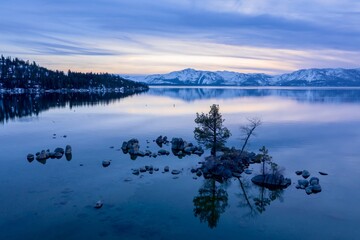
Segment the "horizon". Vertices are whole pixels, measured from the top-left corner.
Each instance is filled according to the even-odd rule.
[[[180,2],[173,0],[160,0],[156,2],[149,2],[142,0],[134,2],[107,0],[69,1],[16,0],[0,2],[3,13],[0,17],[0,48],[4,55],[32,61],[51,70],[90,72],[106,72],[123,75],[139,75],[162,74],[188,68],[199,69],[203,71],[229,71],[247,73],[263,73],[271,75],[277,75],[310,68],[339,68],[352,69],[359,68],[360,56],[360,47],[357,43],[360,39],[360,31],[357,27],[360,17],[360,3],[352,0],[346,0],[341,2],[320,0],[310,1],[306,0],[299,2],[270,0],[265,2],[260,0],[245,1],[233,0],[224,1],[216,0],[189,0]]]

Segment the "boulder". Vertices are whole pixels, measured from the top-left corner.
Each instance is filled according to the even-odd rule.
[[[32,162],[35,158],[36,157],[32,154],[28,154],[27,156],[27,160],[30,162]]]
[[[305,188],[305,192],[309,195],[313,193],[312,190],[312,186],[309,186]]]
[[[103,206],[103,203],[100,199],[97,203],[96,201],[94,208],[99,209]]]
[[[60,152],[62,154],[66,153],[65,152],[63,148],[56,148],[54,151],[55,153]]]
[[[140,173],[139,169],[134,169],[132,172],[133,175],[139,175]]]
[[[321,186],[318,184],[314,184],[316,185],[312,185],[312,192],[314,193],[318,193],[322,191]]]
[[[155,141],[159,147],[162,147],[163,143],[163,138],[161,134],[159,137],[157,137]]]
[[[302,175],[302,172],[304,171],[296,171],[296,173],[295,171],[296,175]]]
[[[309,181],[305,180],[298,180],[298,187],[299,185],[301,189],[305,189],[309,184]]]
[[[260,175],[254,176],[251,180],[254,184],[266,187],[270,189],[282,189],[288,187],[291,183],[291,179],[285,178],[280,174],[266,174],[264,175]]]
[[[146,172],[147,171],[145,167],[142,167],[138,170],[141,172]]]
[[[172,150],[179,151],[184,149],[185,145],[185,143],[183,139],[181,138],[172,138],[171,145]]]
[[[65,156],[67,161],[71,161],[72,159],[72,153],[65,153]]]
[[[170,153],[170,152],[164,149],[160,149],[159,151],[158,149],[158,154],[161,155],[169,155]]]
[[[313,185],[318,185],[319,183],[319,178],[315,177],[312,177],[312,179],[311,177],[309,181],[310,185],[315,186]]]
[[[202,174],[201,170],[198,170],[196,173],[196,174],[199,178]]]
[[[174,175],[177,175],[181,173],[181,171],[179,170],[172,170],[172,172],[170,172]]]
[[[305,170],[303,170],[302,173],[303,178],[307,179],[310,175],[309,171]]]
[[[169,172],[169,166],[165,166],[164,168],[164,172]]]
[[[70,145],[66,145],[65,150],[65,154],[71,154],[72,153],[72,149]]]
[[[109,160],[106,160],[102,161],[102,166],[104,167],[108,167],[110,165],[111,161]]]

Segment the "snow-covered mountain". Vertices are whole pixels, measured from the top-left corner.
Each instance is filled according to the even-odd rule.
[[[216,72],[196,70],[188,68],[180,71],[176,71],[165,74],[158,74],[145,76],[141,78],[137,77],[134,79],[130,76],[125,76],[129,79],[146,82],[151,85],[191,85],[226,86],[360,86],[360,68],[356,69],[344,69],[340,68],[332,69],[306,69],[300,70],[290,73],[274,76],[261,73],[255,73],[249,74],[227,71],[214,71]]]

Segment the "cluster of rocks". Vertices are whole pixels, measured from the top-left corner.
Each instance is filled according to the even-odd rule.
[[[163,144],[168,145],[169,143],[167,136],[164,136],[164,138],[161,134],[159,137],[157,137],[155,141],[160,148],[162,148]]]
[[[50,151],[50,149],[44,150],[41,151],[36,153],[35,155],[30,153],[30,154],[27,155],[27,159],[30,163],[31,162],[35,159],[39,162],[43,164],[47,163],[46,162],[49,158],[54,159],[60,159],[63,157],[64,153],[66,158],[69,162],[72,158],[72,149],[70,145],[68,145],[65,147],[65,151],[63,148],[59,147],[54,150],[55,151]]]
[[[174,155],[179,157],[180,158],[181,158],[187,155],[195,154],[199,156],[201,156],[204,152],[204,151],[201,146],[195,146],[194,144],[190,143],[188,143],[181,138],[172,138],[171,143],[171,149]]]
[[[296,186],[297,189],[304,189],[307,194],[309,195],[313,193],[318,193],[322,191],[322,189],[319,183],[320,182],[319,178],[315,177],[311,177],[310,180],[307,180],[308,177],[310,177],[310,175],[309,171],[305,170],[301,171],[298,171],[294,172],[298,175],[300,175],[305,179],[300,179],[299,178],[298,183]],[[322,173],[321,175],[323,175]],[[327,175],[326,173],[325,175]]]
[[[148,172],[149,174],[153,174],[155,172],[159,171],[159,169],[158,167],[154,167],[151,165],[146,165],[146,166],[138,168],[139,169],[132,169],[132,174],[135,175],[140,175],[138,174]],[[181,171],[179,170],[175,170],[175,169],[170,172],[174,175],[177,175],[181,173]],[[165,173],[170,171],[170,167],[169,166],[165,166],[162,172]]]
[[[124,154],[125,154],[129,153],[131,158],[131,159],[135,160],[138,157],[144,157],[146,156],[155,158],[160,155],[168,155],[171,153],[170,152],[164,149],[161,149],[156,152],[151,152],[150,150],[146,150],[144,151],[140,150],[139,140],[134,138],[128,141],[124,141],[121,148]]]
[[[280,174],[267,174],[261,175],[263,174],[255,176],[250,180],[254,183],[254,184],[265,187],[269,189],[284,189],[291,185],[291,179],[287,178],[284,178],[284,176]]]
[[[251,152],[243,152],[240,157],[240,151],[233,148],[231,149],[224,149],[224,152],[217,152],[215,157],[212,156],[206,157],[204,162],[198,162],[202,165],[198,168],[194,168],[190,171],[195,174],[199,177],[202,175],[207,179],[212,178],[219,182],[223,182],[230,178],[234,177],[239,178],[244,171],[246,174],[250,174],[253,172],[248,168],[250,164],[255,163],[256,154]]]

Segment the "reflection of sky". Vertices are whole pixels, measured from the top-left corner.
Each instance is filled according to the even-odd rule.
[[[250,117],[254,116],[263,119],[268,122],[294,122],[298,121],[303,122],[334,122],[359,120],[360,116],[359,105],[347,103],[338,104],[330,103],[326,104],[322,103],[307,103],[275,96],[263,97],[248,97],[228,99],[213,99],[197,100],[194,102],[187,102],[169,97],[144,95],[139,97],[128,98],[116,103],[113,107],[115,112],[138,115],[170,116],[193,115],[197,112],[209,112],[209,106],[215,103],[220,105],[221,113],[225,116],[232,116],[227,119],[227,122],[231,123],[239,117]],[[96,111],[106,111],[105,109],[97,108]]]

